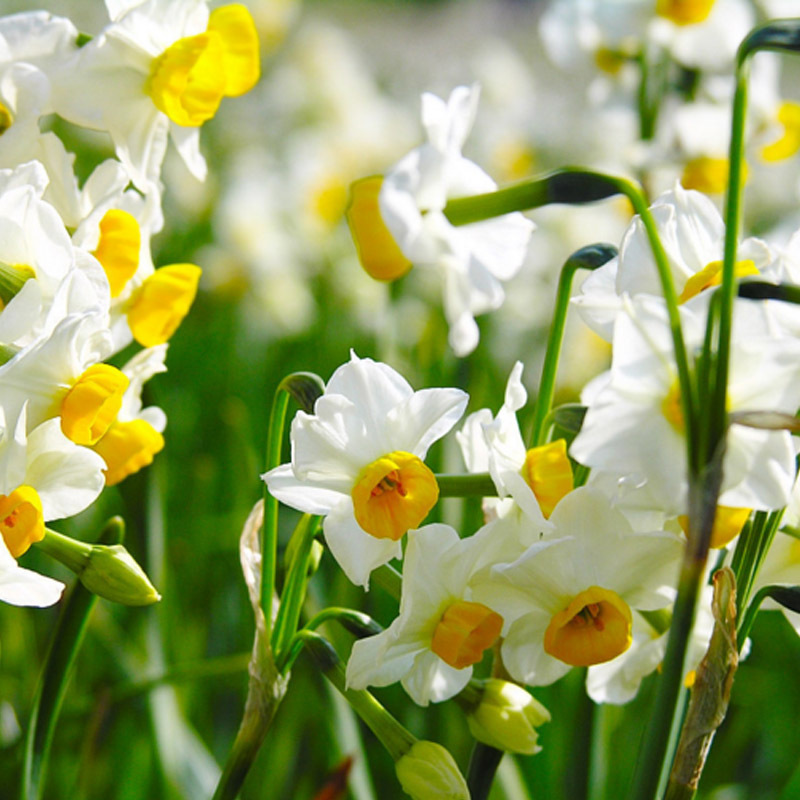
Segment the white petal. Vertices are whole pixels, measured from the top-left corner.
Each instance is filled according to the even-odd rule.
[[[389,539],[378,539],[363,531],[354,519],[351,499],[348,497],[334,508],[324,521],[324,531],[326,542],[333,556],[353,583],[368,589],[370,572],[395,558],[400,558],[402,553],[401,544]]]

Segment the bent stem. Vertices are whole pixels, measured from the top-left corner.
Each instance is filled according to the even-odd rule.
[[[546,421],[552,407],[557,372],[574,274],[580,269],[594,270],[605,264],[618,253],[613,245],[598,244],[581,248],[570,256],[562,267],[559,277],[554,315],[549,332],[535,409],[531,442],[534,447],[545,443],[547,426]]]

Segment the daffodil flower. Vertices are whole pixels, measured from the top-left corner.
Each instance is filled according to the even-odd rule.
[[[62,221],[55,209],[42,199],[49,179],[41,163],[31,162],[12,169],[0,169],[0,342],[19,347],[28,345],[49,334],[68,314],[87,311],[93,308],[101,311],[108,308],[108,282],[99,263],[89,254],[73,246]]]
[[[34,542],[43,538],[45,521],[73,516],[89,506],[100,493],[104,485],[102,473],[103,463],[101,458],[87,448],[75,444],[64,435],[58,419],[48,420],[26,433],[26,409],[24,406],[18,419],[7,426],[4,416],[0,415],[0,531],[11,556],[18,559]]]
[[[546,520],[560,499],[573,488],[573,477],[565,442],[561,440],[528,449],[524,444],[515,413],[523,407],[527,399],[527,393],[521,381],[523,364],[517,361],[508,380],[503,405],[495,418],[486,408],[474,413],[467,418],[461,431],[456,436],[470,472],[489,471],[497,489],[500,500],[490,499],[484,501],[484,507],[502,515],[510,512],[510,506],[502,500],[510,496],[532,522],[545,530],[548,526]]]
[[[673,189],[660,195],[650,208],[667,256],[679,302],[685,304],[705,291],[720,284],[724,246],[725,228],[721,215],[714,204],[700,192],[684,189],[677,182]],[[625,232],[618,257],[592,273],[582,284],[581,294],[574,300],[585,322],[607,340],[611,340],[614,322],[622,307],[624,296],[636,297],[641,294],[661,296],[661,288],[647,233],[638,215]],[[772,265],[775,257],[768,245],[760,239],[748,238],[738,245],[735,270],[737,278],[760,277],[770,278],[777,273]]]
[[[388,629],[381,633],[355,642],[347,668],[348,687],[362,689],[369,685],[384,686],[399,681],[415,702],[423,706],[448,699],[462,690],[472,676],[473,665],[481,661],[486,650],[492,647],[498,639],[503,626],[503,618],[487,606],[473,601],[468,584],[480,548],[473,537],[461,540],[454,529],[444,524],[433,524],[410,532],[404,562],[402,595],[399,615]]]
[[[240,95],[252,88],[259,76],[258,38],[252,18],[243,4],[224,5],[210,13],[205,0],[146,0],[142,2],[108,1],[111,22],[99,35],[83,46],[55,77],[54,98],[57,112],[74,123],[109,132],[118,156],[129,171],[134,184],[145,193],[158,180],[169,134],[188,167],[200,180],[205,178],[206,164],[199,151],[199,127],[215,115],[223,97]]]
[[[382,180],[370,179],[354,186],[350,219],[363,266],[373,277],[388,280],[401,276],[413,264],[440,270],[442,276],[444,312],[450,326],[449,342],[457,356],[465,356],[477,347],[479,332],[474,316],[500,307],[505,297],[501,282],[513,278],[522,264],[534,224],[519,213],[507,214],[493,219],[458,227],[452,225],[443,212],[449,198],[492,192],[497,184],[476,164],[462,156],[461,149],[474,121],[478,99],[478,88],[461,86],[454,89],[447,101],[428,93],[422,95],[422,119],[428,141],[412,151],[394,166]]]
[[[324,535],[332,553],[352,582],[367,587],[370,571],[400,555],[400,539],[408,530],[419,526],[438,499],[438,487],[433,472],[422,462],[431,444],[445,434],[463,414],[468,397],[458,389],[428,389],[414,392],[406,380],[388,365],[360,358],[353,353],[350,361],[334,372],[323,396],[316,401],[313,414],[298,412],[291,426],[292,461],[263,475],[273,496],[292,507],[309,513],[325,515]]]
[[[547,685],[562,676],[573,666],[588,666],[612,660],[627,650],[632,642],[632,611],[661,609],[672,602],[682,544],[680,537],[663,531],[637,533],[600,492],[583,486],[565,496],[549,518],[555,529],[548,537],[532,545],[512,563],[500,563],[477,572],[471,581],[472,599],[496,610],[505,619],[502,655],[504,665],[515,679],[533,685]]]
[[[666,515],[686,514],[687,498],[686,433],[665,305],[659,298],[643,295],[627,302],[627,312],[619,315],[614,330],[613,358],[610,372],[596,385],[580,432],[571,445],[570,454],[582,464],[613,472],[619,476],[634,475],[647,480],[648,492]],[[738,301],[734,311],[727,406],[731,413],[749,410],[777,410],[793,415],[800,403],[800,384],[797,379],[800,346],[796,340],[777,334],[769,310],[762,304]],[[766,430],[734,424],[729,429],[724,459],[720,505],[732,509],[775,509],[784,507],[789,500],[795,476],[795,449],[788,431]],[[705,329],[705,306],[681,306],[681,319],[687,348],[694,353],[702,346]]]

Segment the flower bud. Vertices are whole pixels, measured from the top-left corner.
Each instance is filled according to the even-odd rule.
[[[470,795],[466,782],[450,752],[442,746],[434,742],[422,740],[417,742],[401,757],[395,763],[397,777],[404,791],[416,800],[469,800]]]
[[[158,602],[161,598],[142,569],[122,545],[103,546],[97,545],[91,548],[87,564],[79,576],[84,586],[92,592],[108,600],[130,606],[143,606]]]
[[[552,719],[546,708],[527,691],[514,683],[498,679],[490,679],[483,682],[479,690],[479,700],[466,715],[470,731],[475,739],[494,748],[520,754],[531,755],[540,751],[541,747],[537,744],[538,736],[536,728]]]

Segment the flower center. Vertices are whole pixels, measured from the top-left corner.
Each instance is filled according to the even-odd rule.
[[[721,260],[711,262],[698,272],[688,279],[678,299],[681,304],[691,299],[707,289],[721,284],[722,276],[723,262]],[[753,261],[748,259],[736,262],[734,266],[734,274],[736,278],[758,276],[759,272]]]
[[[439,495],[438,485],[432,472],[417,456],[403,451],[395,451],[374,461],[362,470],[351,492],[353,502],[355,519],[363,530],[375,537],[398,540],[410,529],[418,527],[435,504]]]
[[[432,639],[431,650],[450,666],[459,669],[475,664],[481,660],[485,651],[494,645],[500,635],[503,623],[503,618],[483,604],[459,600],[448,607],[437,624]]]
[[[357,249],[359,260],[364,270],[376,280],[391,281],[398,279],[408,272],[412,266],[410,261],[406,258],[384,222],[380,211],[379,194],[383,180],[383,176],[371,176],[353,183],[350,190],[350,201],[345,214]]]
[[[528,450],[522,470],[523,477],[534,493],[544,517],[548,518],[559,501],[574,488],[572,468],[567,453],[566,440],[561,439]]]
[[[738,535],[748,520],[752,510],[748,508],[717,506],[711,536],[710,547],[716,549],[724,547]],[[688,535],[688,516],[682,515],[678,517],[678,521],[684,533]]]
[[[771,162],[778,162],[789,158],[800,151],[800,103],[787,101],[782,103],[778,111],[777,118],[778,123],[783,127],[783,134],[775,141],[761,148],[761,156],[764,161]]]
[[[656,0],[656,14],[669,20],[678,25],[688,25],[701,23],[707,19],[713,7],[715,0]]]
[[[9,495],[0,495],[0,531],[11,554],[14,558],[18,558],[26,552],[32,544],[44,538],[44,523],[41,502],[35,489],[25,484],[16,489]]]
[[[164,437],[142,418],[124,422],[114,422],[103,437],[92,447],[106,462],[107,468],[104,472],[107,486],[114,485],[151,463],[154,457],[164,446]]]
[[[100,222],[100,236],[97,247],[93,254],[101,264],[108,279],[112,298],[119,296],[128,282],[138,269],[141,234],[138,222],[130,213],[120,209],[109,209]]]
[[[128,323],[135,340],[146,348],[167,342],[188,312],[195,297],[201,272],[200,268],[192,264],[173,264],[157,270],[145,280],[133,297],[127,315]]]
[[[632,618],[630,609],[623,599],[614,592],[597,586],[593,586],[575,596],[565,609],[552,617],[544,636],[544,649],[550,655],[572,666],[588,666],[609,661],[627,650],[632,642],[631,630]]]
[[[93,445],[104,435],[116,417],[121,407],[123,395],[129,384],[129,378],[118,369],[110,365],[101,363],[89,367],[78,379],[63,399],[60,407],[61,427],[65,435],[74,442],[81,445]]]

